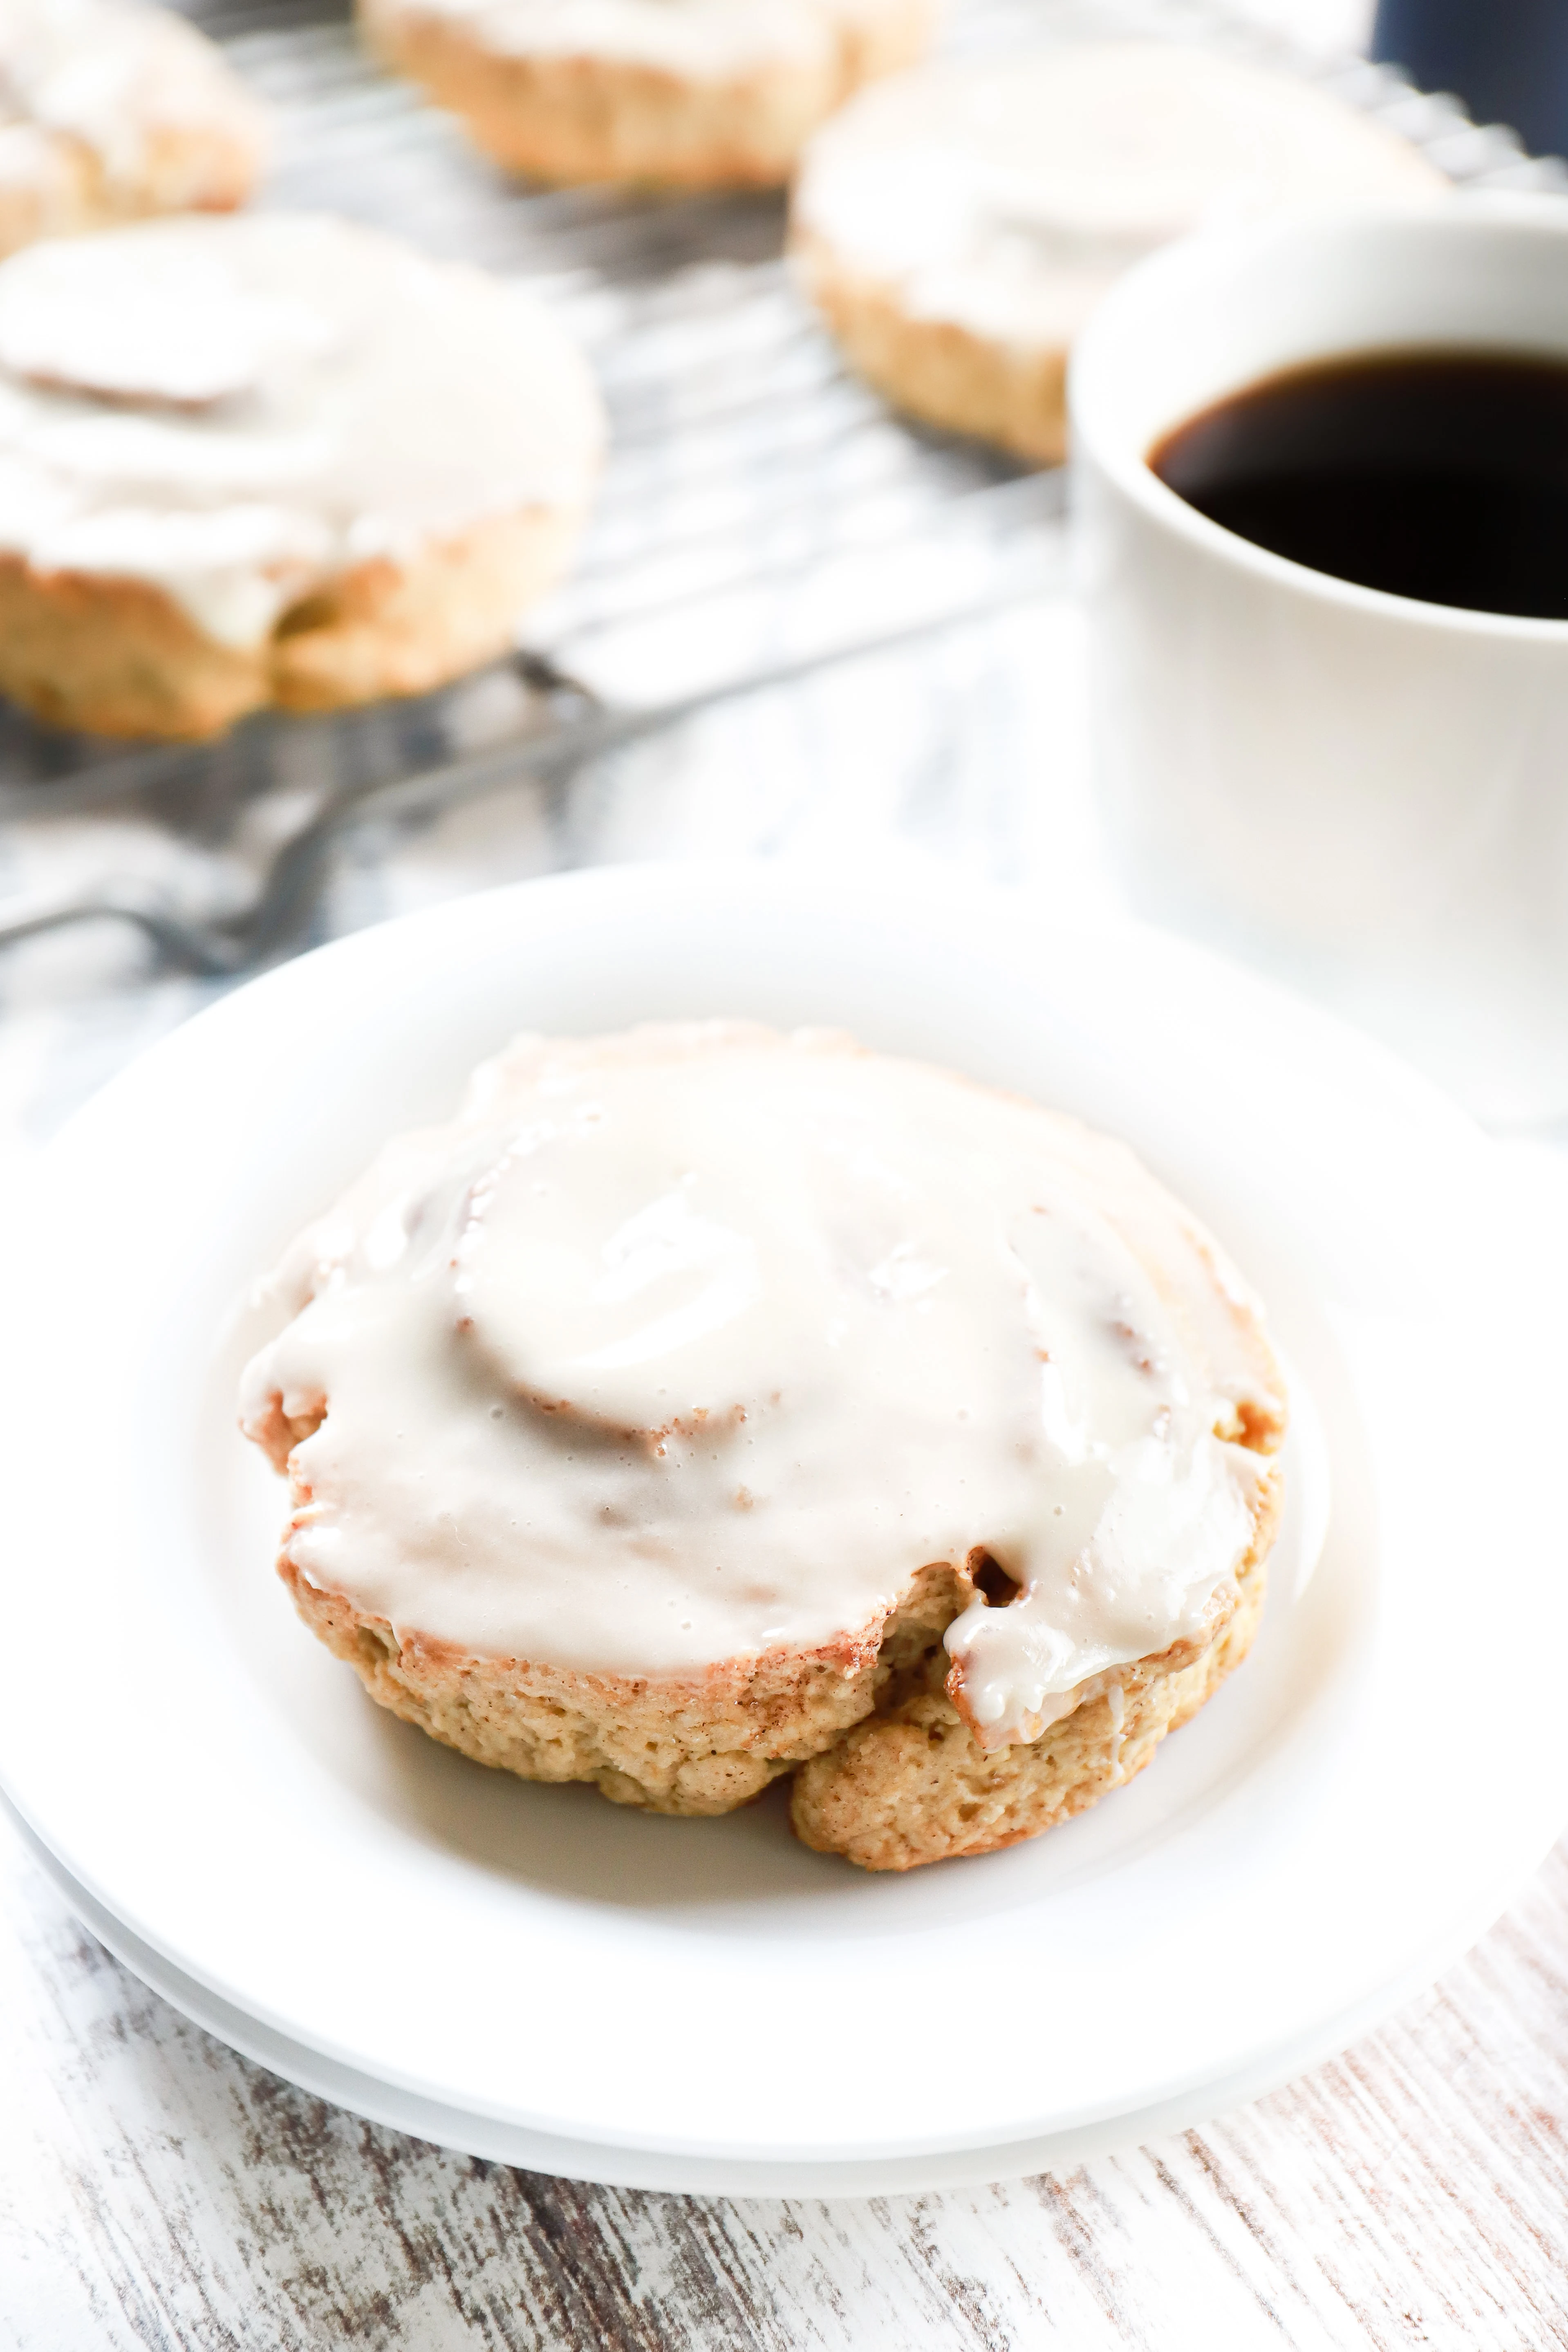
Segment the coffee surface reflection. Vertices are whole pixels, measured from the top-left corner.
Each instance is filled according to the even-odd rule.
[[[1164,436],[1148,454],[1149,466],[1173,491],[1216,523],[1268,551],[1324,573],[1393,594],[1469,610],[1568,621],[1568,362],[1519,353],[1426,349],[1347,356],[1272,375],[1201,412]]]

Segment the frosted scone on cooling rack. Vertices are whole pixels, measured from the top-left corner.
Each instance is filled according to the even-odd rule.
[[[69,234],[162,212],[233,208],[247,200],[258,174],[266,143],[264,117],[214,46],[192,26],[165,9],[129,0],[0,0],[0,255],[43,236]]]
[[[927,46],[939,0],[358,0],[362,27],[376,51],[462,119],[478,145],[506,168],[556,183],[614,181],[692,188],[782,184],[809,134],[865,82],[921,58]]]
[[[525,1037],[477,1073],[454,1124],[403,1136],[291,1250],[269,1286],[289,1321],[246,1370],[241,1423],[293,1485],[279,1569],[305,1621],[384,1706],[469,1757],[537,1780],[589,1780],[616,1801],[677,1814],[721,1814],[794,1771],[793,1823],[805,1843],[879,1870],[986,1851],[1034,1835],[1130,1779],[1244,1655],[1257,1624],[1277,1514],[1284,1395],[1254,1301],[1211,1239],[1123,1147],[1061,1116],[927,1066],[863,1053],[841,1036],[708,1022],[578,1043]]]
[[[597,392],[574,343],[543,310],[476,268],[434,262],[392,238],[328,217],[257,215],[160,222],[35,246],[0,265],[0,690],[47,720],[108,734],[199,739],[262,705],[319,710],[431,688],[506,650],[523,611],[562,572],[580,529],[599,463],[604,426]]]
[[[793,197],[791,242],[799,274],[857,370],[895,404],[932,425],[988,438],[1027,460],[1053,462],[1065,454],[1065,373],[1072,339],[1115,278],[1141,256],[1189,231],[1283,213],[1432,201],[1449,185],[1409,142],[1310,86],[1205,50],[1128,42],[931,65],[868,90],[817,134],[805,152]]]

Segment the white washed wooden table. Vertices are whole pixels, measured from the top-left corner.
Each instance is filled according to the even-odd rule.
[[[1455,2347],[1531,2352],[1568,2342],[1568,1845],[1479,1947],[1430,1995],[1335,2063],[1199,2132],[1089,2165],[1076,2174],[973,2191],[839,2203],[700,2200],[584,2188],[461,2158],[357,2121],[237,2058],[145,1990],[76,1925],[8,1829],[0,1823],[0,2352],[363,2347],[1139,2347],[1182,2352],[1242,2347]],[[949,632],[931,657],[865,661],[794,695],[754,698],[576,777],[564,793],[530,783],[431,823],[370,822],[348,840],[318,928],[334,931],[450,891],[595,857],[721,849],[942,860],[1091,906],[1105,890],[1083,788],[1076,621],[1045,583],[999,621]],[[0,1187],[93,1084],[203,1000],[202,984],[144,976],[126,939],[43,941],[0,970]],[[107,854],[121,871],[168,856],[168,844],[134,807],[38,826],[0,863],[5,887]],[[1331,42],[1355,33],[1359,0],[1253,0],[1259,20]],[[898,453],[860,415],[869,497]],[[776,293],[762,278],[755,304],[763,351]],[[242,831],[219,845],[237,874],[253,845]]]
[[[1529,2352],[1568,2343],[1568,1846],[1469,1958],[1395,2022],[1291,2086],[1206,2128],[1053,2178],[918,2197],[832,2202],[700,2200],[583,2187],[452,2155],[348,2116],[237,2058],[142,1987],[73,1922],[7,1831],[0,1841],[0,2000],[5,2046],[0,2085],[0,2341],[8,2352],[360,2347],[453,2352],[458,2347],[755,2347],[1013,2352],[1045,2344],[1170,2352],[1420,2347]]]

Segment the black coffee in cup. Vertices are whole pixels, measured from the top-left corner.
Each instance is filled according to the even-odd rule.
[[[1217,403],[1165,435],[1148,455],[1149,466],[1173,491],[1216,523],[1277,554],[1327,574],[1396,595],[1476,611],[1568,621],[1568,362],[1524,354],[1437,349],[1350,355],[1278,373]]]

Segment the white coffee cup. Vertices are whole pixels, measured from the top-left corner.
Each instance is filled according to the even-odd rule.
[[[1568,204],[1554,198],[1455,197],[1424,212],[1283,224],[1194,239],[1141,264],[1104,300],[1079,341],[1068,383],[1081,577],[1089,612],[1096,770],[1114,855],[1139,910],[1269,965],[1387,1038],[1497,1125],[1542,1124],[1568,1116],[1568,622],[1521,619],[1419,603],[1351,584],[1268,552],[1206,519],[1158,479],[1146,458],[1163,435],[1215,401],[1280,369],[1338,355],[1422,346],[1568,355]]]

